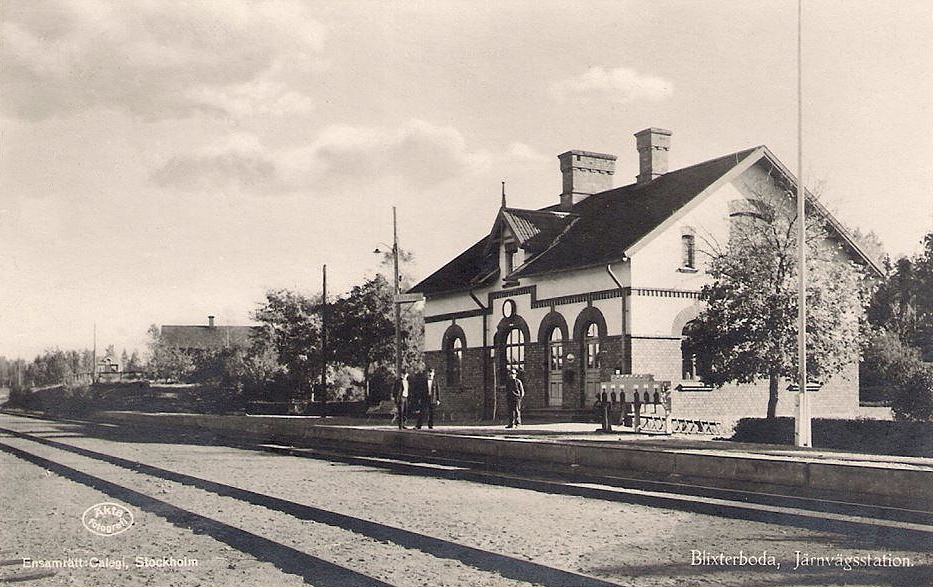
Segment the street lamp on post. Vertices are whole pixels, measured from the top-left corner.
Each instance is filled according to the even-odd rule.
[[[398,243],[397,220],[397,209],[393,205],[393,239],[392,250],[394,275],[393,276],[393,295],[395,338],[395,368],[396,376],[400,378],[402,371],[401,317],[401,305],[423,301],[423,297],[419,294],[401,294],[399,260],[400,252]],[[378,254],[383,252],[377,247],[373,252]]]
[[[393,290],[394,324],[395,366],[396,377],[400,377],[402,366],[401,333],[400,285],[399,270],[399,252],[397,226],[397,214],[396,207],[392,206],[393,220],[393,241],[391,247],[393,262]],[[384,252],[377,247],[373,252],[377,255]],[[384,243],[379,243],[385,246],[389,246]]]
[[[395,377],[402,377],[402,304],[412,304],[423,301],[424,297],[420,294],[402,293],[398,267],[399,250],[398,245],[398,219],[394,206],[392,206],[392,255],[393,285],[392,302],[395,312]],[[378,248],[372,253],[383,253]]]

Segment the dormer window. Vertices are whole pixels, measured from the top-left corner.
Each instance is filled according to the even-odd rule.
[[[504,246],[504,260],[505,264],[504,271],[506,275],[511,273],[516,268],[516,260],[518,248],[515,243],[507,242]]]

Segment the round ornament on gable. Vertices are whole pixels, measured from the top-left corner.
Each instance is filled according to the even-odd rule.
[[[514,316],[516,311],[516,305],[515,301],[511,299],[508,299],[503,302],[502,307],[502,315],[506,318],[510,318]]]

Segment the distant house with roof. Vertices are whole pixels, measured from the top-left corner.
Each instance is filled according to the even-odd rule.
[[[425,295],[425,362],[441,375],[445,408],[466,416],[488,415],[507,368],[519,368],[526,383],[526,409],[586,410],[595,402],[600,385],[614,373],[650,374],[672,382],[674,416],[717,421],[727,426],[742,416],[764,416],[768,393],[767,383],[710,388],[697,380],[682,344],[684,329],[704,308],[699,292],[708,279],[704,257],[697,255],[697,235],[726,242],[738,214],[757,202],[755,190],[764,185],[778,193],[796,180],[766,146],[750,148],[670,172],[667,163],[671,132],[653,127],[635,134],[640,171],[634,184],[612,188],[616,156],[574,149],[558,156],[563,187],[558,203],[538,211],[507,206],[504,199],[487,235],[410,290]],[[813,416],[854,414],[858,407],[858,369],[854,363],[823,384],[812,400]],[[813,201],[829,227],[829,237],[847,258],[880,275],[881,269],[829,212]],[[793,395],[784,393],[778,405],[778,415],[793,415]]]
[[[206,325],[163,325],[160,330],[161,342],[168,347],[182,351],[192,355],[234,346],[246,347],[251,344],[251,335],[261,327],[255,326],[227,325],[215,325],[215,317],[210,315]]]

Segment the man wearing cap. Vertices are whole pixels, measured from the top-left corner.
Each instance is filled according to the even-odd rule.
[[[513,368],[509,370],[507,379],[505,384],[507,405],[509,414],[509,423],[506,428],[518,427],[521,423],[521,401],[524,396],[524,390],[522,381],[517,377],[517,370]]]

